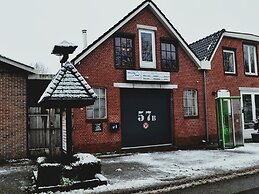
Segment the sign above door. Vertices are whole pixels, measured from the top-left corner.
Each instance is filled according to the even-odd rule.
[[[170,72],[166,72],[150,71],[131,70],[126,70],[126,80],[129,81],[139,81],[156,82],[170,82]]]

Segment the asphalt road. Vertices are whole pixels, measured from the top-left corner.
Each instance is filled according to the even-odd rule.
[[[258,194],[259,192],[259,173],[252,175],[247,175],[245,176],[232,179],[213,183],[209,183],[204,185],[201,185],[184,189],[171,191],[165,191],[160,193],[164,193],[183,194],[202,194],[204,193],[215,194]]]

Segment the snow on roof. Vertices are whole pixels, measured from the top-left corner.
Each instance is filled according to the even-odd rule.
[[[56,75],[52,80],[42,95],[38,103],[46,102],[51,101],[93,101],[98,97],[90,86],[76,69],[71,62],[66,62],[61,68]]]
[[[87,153],[77,153],[79,154],[74,154],[73,157],[76,158],[77,161],[72,163],[71,162],[71,166],[78,166],[86,164],[100,163],[101,161],[101,160],[96,158],[96,157],[91,154]]]

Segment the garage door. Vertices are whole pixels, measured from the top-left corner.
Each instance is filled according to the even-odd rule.
[[[122,133],[122,144],[124,148],[128,147],[147,146],[166,144],[172,144],[170,110],[171,109],[170,102],[170,92],[169,90],[129,89],[121,89],[121,99]]]

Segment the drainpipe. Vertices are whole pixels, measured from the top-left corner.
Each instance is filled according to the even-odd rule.
[[[209,136],[208,121],[208,106],[207,93],[207,89],[206,74],[206,70],[203,70],[203,81],[204,97],[204,106],[205,112],[204,110],[205,114],[205,138],[206,142],[209,142]]]

